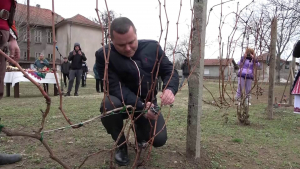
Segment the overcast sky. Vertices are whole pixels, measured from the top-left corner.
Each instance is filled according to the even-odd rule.
[[[137,30],[138,39],[154,39],[158,41],[161,29],[159,18],[159,4],[158,0],[107,0],[109,10],[112,10],[123,16],[130,18],[136,26]],[[70,18],[77,14],[80,14],[88,18],[96,18],[97,16],[95,11],[96,5],[96,0],[55,0],[55,12],[65,18]],[[207,45],[205,49],[205,58],[218,58],[218,29],[221,6],[217,6],[212,10],[206,32],[206,37]],[[178,17],[180,5],[180,0],[166,0],[166,8],[169,21],[169,32],[167,38],[168,41],[175,42],[177,35],[177,31],[176,24]],[[183,36],[189,34],[189,26],[191,22],[190,0],[182,0],[182,7],[179,22],[179,38],[183,39]],[[225,15],[236,10],[238,1],[240,4],[239,10],[248,4],[253,0],[247,0],[239,1],[236,0],[223,5],[223,14]],[[231,32],[235,15],[232,14],[227,17],[225,25],[222,33],[223,39],[227,39],[228,33]],[[41,8],[52,9],[52,0],[30,0],[30,5],[33,6],[40,3]],[[161,43],[162,47],[164,44],[165,33],[166,27],[166,18],[163,6],[165,0],[160,0],[162,4],[161,8],[162,12],[163,36]],[[208,0],[207,14],[211,7],[221,2],[221,0]],[[106,10],[104,0],[99,0],[98,5],[99,10],[102,11]],[[241,54],[241,50],[237,48],[234,56],[235,60],[239,59]],[[19,3],[24,3],[24,0],[18,0]],[[191,0],[193,4],[194,0]]]

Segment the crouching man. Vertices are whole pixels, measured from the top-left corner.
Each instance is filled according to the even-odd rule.
[[[157,92],[156,87],[153,96],[148,101],[154,100],[152,106],[150,102],[145,103],[148,91],[155,76],[151,79],[151,73],[155,64],[156,66],[153,72],[157,72],[156,56],[158,51],[158,61],[163,56],[159,69],[159,74],[163,81],[163,88],[165,87],[169,79],[171,78],[170,82],[165,90],[160,97],[162,105],[171,105],[174,101],[175,95],[178,90],[179,80],[178,74],[175,69],[172,77],[171,77],[173,65],[164,54],[164,52],[159,45],[157,41],[151,40],[137,40],[136,29],[132,21],[125,17],[120,17],[112,21],[110,32],[112,41],[108,67],[109,89],[110,98],[114,105],[113,106],[107,97],[104,101],[106,111],[123,106],[122,103],[122,95],[126,105],[130,105],[135,106],[136,99],[138,93],[138,99],[136,107],[136,111],[140,111],[149,107],[157,106],[157,100],[156,96]],[[139,144],[149,140],[153,135],[153,131],[151,131],[151,125],[154,126],[156,118],[157,120],[157,124],[156,133],[160,131],[164,126],[165,122],[162,114],[157,115],[154,109],[149,109],[148,112],[135,121],[135,127],[137,136],[137,140]],[[116,141],[123,127],[123,119],[129,118],[126,113],[119,113],[119,114],[108,116],[101,119],[104,126],[109,134],[111,134],[112,138]],[[104,79],[104,72],[105,64],[103,50],[105,49],[108,54],[108,45],[96,51],[96,64],[100,79]],[[120,165],[127,165],[129,162],[127,150],[127,145],[125,143],[116,150],[115,159],[116,163]],[[167,131],[165,127],[156,137],[152,146],[157,147],[163,146],[167,140]],[[122,135],[117,144],[119,145],[127,139]],[[101,103],[100,110],[102,114],[104,111]],[[139,84],[141,80],[141,87],[139,92]],[[135,113],[136,118],[140,113]],[[150,119],[150,124],[148,119]]]

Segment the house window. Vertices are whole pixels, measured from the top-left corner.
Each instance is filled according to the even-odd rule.
[[[52,61],[53,55],[54,54],[48,54],[48,60],[51,61]]]
[[[52,43],[52,32],[49,30],[47,33],[47,43]]]
[[[38,59],[41,53],[37,53],[36,51],[35,55],[35,59]]]
[[[35,30],[35,42],[37,43],[41,43],[42,41],[42,31],[40,30]]]
[[[27,52],[25,50],[23,54],[23,59],[26,60],[27,60]]]
[[[209,69],[204,69],[204,75],[209,75]]]
[[[27,34],[24,34],[23,38],[25,43],[26,41],[27,43]]]

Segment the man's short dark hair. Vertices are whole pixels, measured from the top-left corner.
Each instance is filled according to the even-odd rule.
[[[136,29],[134,25],[131,20],[125,17],[120,17],[118,18],[117,18],[112,21],[110,31],[111,39],[113,39],[113,31],[114,31],[120,34],[124,34],[128,32],[131,26],[132,26],[135,33],[136,33]]]

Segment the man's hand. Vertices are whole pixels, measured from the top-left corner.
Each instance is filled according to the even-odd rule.
[[[40,63],[44,63],[41,59]]]
[[[175,97],[173,93],[170,89],[166,89],[161,95],[161,97],[160,95],[162,105],[169,105],[173,103],[175,99]]]
[[[73,55],[76,55],[76,53],[74,49],[73,51]]]
[[[153,107],[155,105],[150,103],[152,102],[147,102],[146,105],[146,110],[148,110],[148,111],[145,115],[144,113],[144,117],[149,118],[147,119],[155,120],[157,117],[157,115],[149,109],[151,108],[149,107]]]
[[[20,50],[16,40],[12,37],[11,36],[8,44],[8,48],[10,52],[10,57],[16,61],[18,61],[20,58]]]
[[[82,53],[79,49],[78,54],[81,55],[82,55]]]

